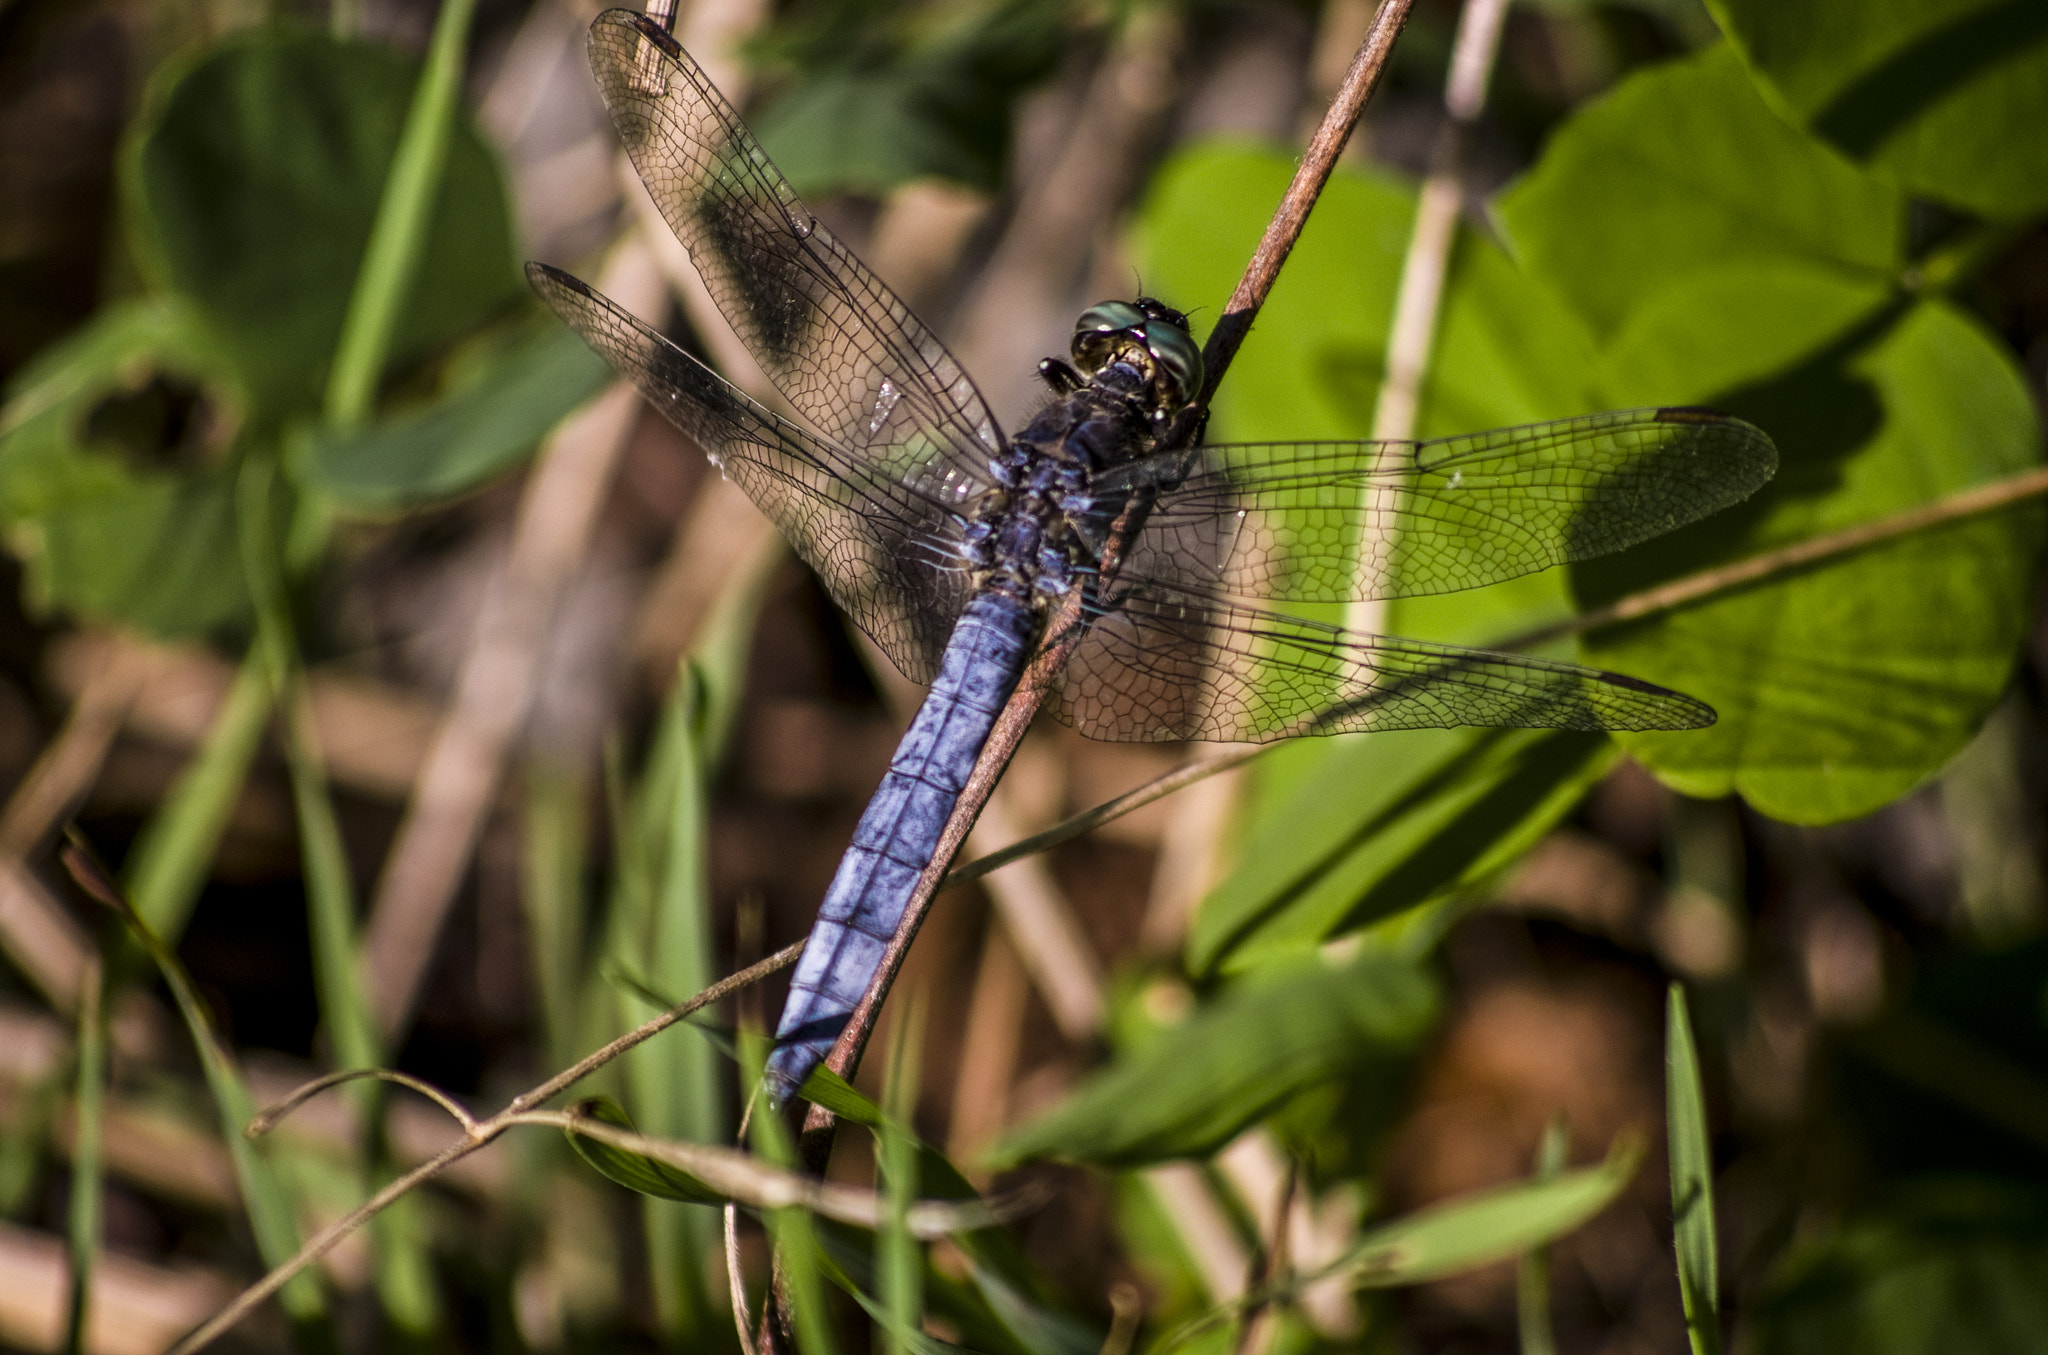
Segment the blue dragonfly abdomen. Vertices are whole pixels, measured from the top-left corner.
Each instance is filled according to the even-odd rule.
[[[977,595],[965,607],[942,656],[939,675],[903,738],[836,871],[792,980],[765,1075],[772,1100],[785,1102],[829,1052],[881,965],[890,941],[1001,710],[1018,684],[1039,622],[1032,608],[1008,595],[990,592]]]

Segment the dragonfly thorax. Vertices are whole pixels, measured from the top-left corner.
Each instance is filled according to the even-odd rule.
[[[1104,494],[1095,484],[1099,473],[1151,453],[1159,435],[1151,374],[1112,360],[1083,387],[1043,409],[988,468],[997,486],[983,495],[971,512],[962,542],[978,588],[1001,592],[1035,604],[1062,595],[1095,573],[1114,518],[1130,495],[1127,489]]]

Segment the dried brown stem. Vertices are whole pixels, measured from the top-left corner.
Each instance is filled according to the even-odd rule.
[[[1696,602],[1901,537],[2006,507],[2048,493],[2048,466],[1965,491],[1882,518],[1818,536],[1629,595],[1556,624],[1527,632],[1499,644],[1502,649],[1527,649],[1556,639],[1629,622]]]
[[[1330,106],[1314,134],[1284,197],[1204,349],[1205,382],[1201,397],[1182,420],[1181,435],[1191,435],[1201,410],[1205,409],[1263,305],[1378,82],[1395,41],[1406,22],[1413,0],[1384,0],[1381,5]]]
[[[701,1009],[794,963],[802,948],[801,941],[710,986],[692,998],[660,1014],[517,1097],[492,1116],[466,1124],[466,1136],[376,1192],[369,1200],[307,1241],[292,1258],[243,1291],[230,1304],[171,1348],[167,1355],[190,1355],[212,1343],[295,1277],[397,1199],[489,1144],[515,1125],[534,1122],[537,1108],[608,1062]],[[286,1102],[287,1108],[328,1085],[367,1073],[351,1072],[310,1084]],[[273,1121],[281,1112],[273,1108],[256,1122]],[[93,883],[110,889],[102,876]]]
[[[383,1068],[362,1068],[341,1070],[310,1081],[295,1089],[284,1098],[259,1112],[244,1129],[245,1134],[253,1138],[267,1134],[280,1122],[321,1092],[349,1082],[368,1079],[386,1082],[408,1088],[433,1101],[455,1119],[467,1133],[474,1134],[479,1124],[469,1111],[440,1089],[408,1074]]]

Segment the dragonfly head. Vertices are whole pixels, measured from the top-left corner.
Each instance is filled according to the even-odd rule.
[[[1190,402],[1201,389],[1204,369],[1200,350],[1190,335],[1186,315],[1152,298],[1142,297],[1133,302],[1108,301],[1089,308],[1076,323],[1070,347],[1076,364],[1090,378],[1117,362],[1131,366],[1146,376],[1162,413],[1171,413]]]

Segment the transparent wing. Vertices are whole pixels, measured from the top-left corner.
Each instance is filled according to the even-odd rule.
[[[759,506],[824,582],[837,603],[913,682],[931,682],[948,633],[969,595],[969,580],[959,564],[958,521],[944,504],[890,477],[884,467],[820,440],[761,406],[659,334],[578,280],[546,265],[528,264],[529,281],[567,323],[712,459]]]
[[[1746,499],[1775,472],[1776,450],[1763,432],[1737,419],[1700,410],[1665,408],[1622,411],[1422,442],[1353,442],[1219,445],[1134,463],[1121,476],[1136,488],[1148,479],[1160,485],[1155,505],[1128,558],[1122,577],[1247,599],[1284,603],[1412,596],[1472,588],[1635,545]]]
[[[1086,736],[1115,741],[1203,740],[1258,743],[1309,734],[1466,726],[1607,730],[1690,729],[1713,724],[1714,711],[1690,697],[1628,677],[1566,663],[1351,632],[1254,606],[1143,587],[1097,611],[1062,675],[1054,711]]]
[[[946,348],[875,275],[816,221],[701,69],[661,28],[637,13],[612,9],[593,22],[589,39],[592,68],[626,149],[664,219],[687,249],[716,303],[802,421],[839,447],[878,462],[893,480],[958,501],[988,483],[986,464],[1003,439],[980,393]]]

